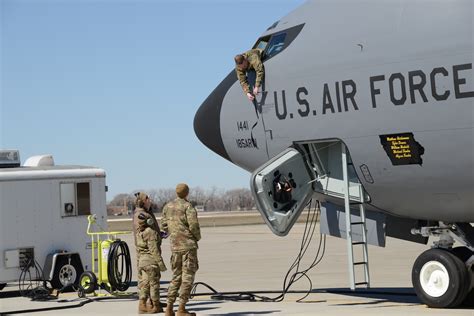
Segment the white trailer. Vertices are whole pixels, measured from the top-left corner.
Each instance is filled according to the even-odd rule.
[[[19,280],[20,274],[32,257],[44,268],[43,276],[57,289],[71,282],[76,284],[82,271],[91,269],[91,242],[86,233],[88,215],[97,213],[97,223],[107,230],[106,195],[105,170],[93,167],[77,166],[55,166],[52,156],[36,156],[27,160],[22,167],[19,163],[19,155],[17,151],[0,151],[0,285]]]

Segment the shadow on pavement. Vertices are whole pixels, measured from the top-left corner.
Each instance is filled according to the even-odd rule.
[[[208,314],[211,316],[243,316],[260,315],[264,315],[282,312],[279,310],[274,310],[270,311],[256,311],[240,312],[226,313],[212,314]]]
[[[336,304],[334,306],[366,305],[376,305],[384,303],[400,303],[412,306],[420,305],[424,305],[418,298],[412,287],[397,287],[389,288],[386,287],[382,288],[358,289],[354,292],[347,288],[336,288],[316,289],[311,292],[314,293],[326,293],[343,295],[363,298],[374,299],[374,301],[366,302],[360,302]],[[464,304],[454,309],[461,309],[474,310],[474,302],[470,302],[469,304]],[[397,305],[385,305],[381,307],[392,307]],[[372,306],[379,308],[380,306]]]

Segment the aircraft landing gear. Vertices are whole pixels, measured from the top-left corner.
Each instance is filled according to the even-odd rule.
[[[423,303],[431,307],[439,308],[454,307],[463,302],[467,295],[470,288],[470,278],[466,267],[463,261],[447,250],[441,249],[430,249],[421,254],[415,262],[412,271],[412,281],[417,295]],[[464,281],[469,279],[469,282]]]
[[[422,253],[416,260],[413,266],[412,273],[412,281],[416,294],[422,302],[430,307],[439,308],[449,308],[456,307],[462,304],[469,304],[474,292],[472,285],[474,278],[474,253],[471,249],[470,244],[469,232],[464,231],[469,229],[467,226],[457,227],[456,224],[450,225],[441,224],[439,227],[424,227],[419,230],[415,230],[412,232],[428,236],[434,236],[439,237],[439,241],[434,242],[434,248],[428,250]],[[455,239],[466,246],[452,248]],[[470,229],[474,229],[469,225]]]

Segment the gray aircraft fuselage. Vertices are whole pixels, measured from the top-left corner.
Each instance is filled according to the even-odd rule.
[[[474,68],[474,3],[469,0],[443,1],[309,1],[284,17],[260,36],[260,40],[286,32],[286,37],[279,52],[264,61],[265,75],[263,90],[257,97],[257,109],[245,96],[233,70],[202,104],[196,115],[194,124],[197,136],[206,146],[245,170],[252,171],[296,142],[330,139],[339,139],[347,146],[360,181],[369,195],[373,205],[386,212],[402,217],[451,222],[474,222]],[[416,154],[419,162],[397,164],[392,161],[401,160]],[[409,134],[419,153],[405,143],[403,136]],[[373,179],[366,180],[361,168],[364,164]],[[382,139],[388,141],[388,147],[384,148]]]

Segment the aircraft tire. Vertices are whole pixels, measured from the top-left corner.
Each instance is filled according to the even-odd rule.
[[[416,293],[418,297],[422,302],[430,307],[437,308],[443,308],[454,307],[460,304],[464,299],[468,293],[470,284],[470,278],[466,267],[463,261],[449,251],[442,249],[431,249],[422,253],[416,260],[413,266],[412,273],[412,282]]]
[[[466,262],[474,253],[468,248],[464,246],[462,246],[458,247],[452,248],[451,252],[456,256],[462,260],[464,262]]]
[[[465,262],[474,254],[469,248],[462,246],[460,247],[456,247],[451,250],[452,253],[459,258],[464,262]],[[468,291],[470,291],[462,303],[462,305],[469,307],[474,307],[474,288],[469,288],[472,283],[473,274],[472,270],[469,274],[470,282],[467,282],[468,286]],[[474,265],[473,267],[470,269],[474,269]]]

